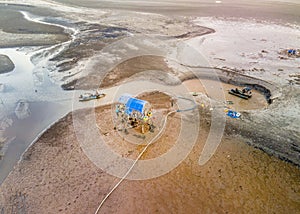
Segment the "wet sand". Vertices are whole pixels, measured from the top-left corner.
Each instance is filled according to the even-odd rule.
[[[200,133],[199,140],[188,158],[175,169],[162,177],[144,181],[124,181],[120,187],[114,192],[104,205],[100,213],[120,213],[145,212],[152,213],[156,212],[163,213],[205,213],[209,212],[228,213],[235,213],[241,211],[249,213],[271,212],[280,213],[297,213],[299,206],[299,179],[300,173],[298,169],[292,166],[247,145],[237,135],[234,139],[225,135],[217,152],[211,160],[204,166],[198,166],[198,159],[208,133],[208,128],[204,120]],[[52,127],[24,154],[23,159],[0,188],[1,192],[0,203],[5,213],[23,209],[30,213],[93,213],[103,198],[118,180],[99,169],[87,158],[80,147],[72,126],[72,116],[70,114]],[[146,159],[158,154],[160,149],[167,148],[167,144],[154,144],[142,158]],[[164,142],[175,134],[171,128],[173,123],[177,124],[175,115],[171,117],[169,127],[159,141]],[[103,122],[103,114],[109,116],[110,108],[100,108],[95,109],[98,115],[99,122]],[[108,137],[116,136],[110,123],[103,124]],[[90,110],[82,110],[77,114],[90,115]],[[132,152],[137,153],[141,149],[136,145]]]
[[[228,104],[228,102],[224,103],[224,106],[228,106],[227,107],[236,111],[255,110],[260,110],[264,109],[268,107],[268,104],[265,97],[262,93],[252,89],[252,93],[253,97],[248,100],[242,99],[236,96],[229,94],[228,91],[233,88],[237,88],[242,89],[242,87],[236,86],[229,84],[223,83],[221,84],[221,88],[217,89],[215,81],[211,80],[206,80],[206,84],[209,84],[210,86],[216,88],[214,89],[216,93],[222,93],[219,91],[222,91],[225,95],[225,100],[230,102],[231,100],[232,104]],[[201,93],[207,93],[206,87],[197,79],[192,79],[194,80],[188,80],[183,83],[188,89],[192,93],[196,92],[196,94]]]
[[[209,16],[243,18],[256,18],[254,19],[282,22],[295,22],[300,23],[300,19],[298,15],[299,2],[296,0],[288,2],[278,0],[272,1],[241,1],[238,2],[234,1],[222,1],[218,4],[216,1],[202,0],[201,1],[195,0],[183,1],[179,0],[171,1],[163,0],[165,1],[159,1],[151,0],[153,1],[142,0],[131,2],[133,1],[121,1],[123,2],[91,0],[87,2],[80,0],[72,1],[74,0],[57,0],[55,1],[71,5],[85,7],[108,9],[154,13],[159,13],[170,16],[194,16],[199,17],[203,16],[205,17]]]
[[[232,132],[225,133],[217,152],[209,162],[203,166],[198,165],[199,156],[209,132],[210,121],[208,109],[200,108],[201,120],[201,128],[197,142],[188,158],[175,169],[163,176],[145,181],[125,181],[111,196],[101,209],[102,213],[156,213],[235,213],[239,212],[254,213],[272,212],[277,213],[297,213],[300,205],[299,190],[299,168],[278,159],[248,145],[249,139],[242,139],[239,130],[245,125],[237,121]],[[50,128],[27,150],[22,159],[0,187],[0,210],[9,213],[23,212],[34,213],[94,213],[101,200],[105,196],[118,180],[95,166],[87,157],[80,146],[74,128],[72,115],[69,114]],[[129,158],[134,158],[143,148],[124,141],[121,135],[114,130],[111,118],[112,109],[108,106],[96,108],[96,118],[101,132],[106,138],[110,148]],[[171,73],[176,73],[163,62],[163,58],[150,58],[141,58],[127,62],[112,70],[103,83],[107,87],[118,84],[144,70],[153,69],[162,70]],[[280,12],[281,3],[270,8],[267,4],[262,7],[247,5],[251,8],[247,14],[242,9],[235,16],[263,18],[282,18],[287,21],[298,21],[298,15],[295,19],[295,12],[297,8],[287,4]],[[160,155],[171,148],[180,128],[179,123],[180,117],[176,114],[170,118],[165,132],[159,141],[152,146],[141,159],[148,159]],[[272,109],[279,114],[278,105],[270,106],[271,110],[264,110],[266,102],[262,94],[254,92],[255,96],[251,105],[225,92],[233,85],[222,84],[226,98],[234,102],[233,108],[239,111],[253,111],[261,115],[261,120],[266,119],[262,114],[269,113],[272,117]],[[151,12],[156,11],[166,14],[177,12],[182,15],[187,14],[200,15],[199,8],[192,9],[191,6],[184,8],[175,3],[174,7],[159,5],[144,9],[140,6],[114,6],[125,9]],[[234,8],[230,4],[224,7],[206,6],[202,14],[230,15]],[[144,32],[151,32],[151,27],[155,27],[154,33],[160,32],[160,28],[149,21],[145,28],[140,27],[144,22],[140,20],[135,26],[139,29],[148,29]],[[187,80],[184,84],[193,91],[205,91],[203,86],[199,85],[193,80]],[[89,88],[100,85],[98,79],[93,79],[94,75],[101,76],[95,72],[82,86]],[[158,107],[170,108],[170,100],[165,97],[159,97]],[[84,117],[89,117],[92,112],[88,109],[73,112]],[[257,118],[247,112],[245,123],[252,122]],[[86,51],[95,50],[102,47],[97,46],[94,50],[92,43],[83,43],[91,45]],[[258,132],[265,132],[263,127],[256,126]],[[256,130],[253,134],[253,139],[262,137],[256,135]],[[173,83],[166,77],[162,82]],[[286,15],[282,13],[293,8],[291,12]],[[248,133],[252,129],[247,127],[243,131]],[[146,59],[144,66],[137,65]],[[280,129],[281,125],[277,125],[273,130]],[[266,124],[259,120],[256,122],[262,125]],[[92,67],[84,66],[79,69],[86,69]],[[67,54],[77,53],[70,50]],[[279,103],[285,103],[283,97]],[[154,103],[158,99],[150,98]],[[68,17],[77,16],[69,13]],[[296,136],[297,132],[293,132],[292,136]],[[155,75],[149,76],[155,80]],[[163,34],[169,30],[164,29]],[[264,13],[254,14],[259,11]],[[100,158],[104,154],[98,154]],[[128,16],[130,19],[135,16]],[[113,8],[111,4],[107,6]],[[281,106],[280,110],[285,109]]]
[[[0,20],[0,48],[14,47],[31,46],[35,46],[52,45],[64,42],[70,39],[68,33],[64,32],[64,29],[56,26],[37,23],[31,22],[25,19],[23,14],[19,11],[26,12],[32,12],[35,14],[45,15],[46,14],[50,15],[51,13],[50,11],[44,8],[40,8],[32,6],[9,4],[4,4],[0,3],[0,11],[1,15]],[[52,14],[54,14],[53,10]]]

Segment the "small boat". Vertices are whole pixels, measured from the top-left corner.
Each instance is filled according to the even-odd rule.
[[[247,88],[243,88],[242,90],[237,89],[239,88],[234,89],[230,89],[228,93],[239,97],[247,100],[252,97],[251,88],[245,87]]]
[[[92,94],[94,93],[85,93],[79,96],[79,100],[80,102],[94,100],[94,99],[98,99],[102,98],[106,96],[104,93],[100,93],[96,92],[97,93]]]

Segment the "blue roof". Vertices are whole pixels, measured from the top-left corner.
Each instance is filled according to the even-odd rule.
[[[130,114],[131,113],[133,112],[131,111],[140,111],[138,112],[143,113],[145,105],[146,105],[147,101],[141,100],[135,98],[131,98],[127,101],[126,106],[126,113]]]
[[[149,102],[135,98],[132,95],[128,94],[123,94],[118,100],[118,102],[124,104],[126,107],[125,113],[127,114],[131,114],[133,111],[137,111],[143,114],[144,113],[144,109],[145,105]]]

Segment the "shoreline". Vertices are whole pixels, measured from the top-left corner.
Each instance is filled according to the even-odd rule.
[[[36,6],[29,9],[21,5],[9,5],[8,8],[14,9],[23,16],[21,22],[28,22],[28,26],[32,27],[33,34],[27,34],[16,32],[12,34],[16,40],[19,35],[21,43],[13,41],[12,48],[1,48],[1,51],[11,56],[16,65],[12,73],[2,76],[0,84],[3,89],[0,93],[3,93],[1,107],[4,110],[0,116],[1,128],[1,134],[7,139],[2,143],[5,147],[0,163],[1,168],[0,183],[4,181],[8,174],[12,171],[15,164],[20,161],[21,157],[24,153],[41,134],[45,131],[43,126],[49,127],[54,122],[52,118],[61,117],[61,111],[65,111],[69,112],[71,109],[67,100],[70,99],[70,93],[63,91],[59,85],[55,85],[47,74],[47,70],[52,68],[46,66],[48,58],[55,54],[54,50],[69,43],[74,36],[70,33],[76,33],[76,30],[56,23],[52,23],[48,20],[44,20],[45,16],[39,17],[40,16],[32,17],[26,11],[37,11]],[[62,29],[68,30],[67,40],[64,39],[59,41],[53,39],[58,37],[51,35],[53,27],[64,34]],[[14,111],[21,101],[27,105],[26,109],[20,109],[27,112],[25,118],[20,118]],[[51,45],[46,41],[39,42],[41,35],[51,38]],[[38,29],[36,33],[35,30],[38,26],[46,26],[46,31]],[[32,129],[24,125],[24,121],[33,125]],[[58,107],[61,109],[55,112],[51,108]],[[6,46],[8,46],[10,40],[4,39]],[[26,82],[18,85],[18,81],[25,81]],[[39,124],[33,124],[39,119]],[[30,40],[26,41],[26,34]],[[17,28],[21,23],[16,23]],[[54,95],[55,93],[62,94],[60,95]],[[3,4],[1,4],[0,9],[2,9]],[[48,114],[53,111],[52,115]],[[32,75],[25,75],[31,73]],[[0,34],[5,32],[1,31]]]
[[[187,32],[189,33],[183,34],[184,35],[188,35],[192,32]],[[268,97],[271,95],[267,95],[267,100],[268,98]],[[239,82],[234,82],[235,84]],[[247,84],[245,82],[242,84]],[[179,36],[181,39],[182,34],[181,36]],[[210,29],[212,29],[211,27]],[[211,32],[210,31],[210,33],[211,33]],[[238,75],[238,74],[237,73],[237,75]],[[238,83],[238,85],[239,85],[239,84]]]
[[[243,77],[243,74],[241,74],[231,70],[222,69],[218,68],[210,68],[208,69],[220,70],[223,74],[225,71],[226,75],[222,77],[219,77],[222,82],[232,83],[236,85],[243,86],[250,86],[248,85],[254,86],[258,89],[265,93],[267,101],[268,100],[269,100],[271,96],[270,92],[268,88],[267,89],[263,86],[264,87],[260,88],[259,84],[255,83],[249,84],[249,80],[251,80],[248,78],[255,79],[255,77],[244,76],[248,79],[248,81],[244,80],[243,81],[239,80],[242,75]],[[182,78],[180,79],[184,80],[188,79],[193,78],[193,74],[191,78],[188,74],[184,74]],[[237,80],[233,80],[232,78],[233,78],[232,74],[236,75]],[[189,66],[188,67],[192,68],[196,68],[197,67]],[[262,81],[264,81],[260,79],[258,79],[256,80]],[[275,97],[279,96],[276,93]],[[263,148],[258,146],[258,148],[264,149]],[[182,66],[186,66],[188,65],[180,65]],[[45,130],[41,132],[41,133],[45,131]],[[256,144],[255,144],[256,146],[258,145]],[[211,29],[213,28],[208,28]],[[188,32],[187,34],[189,34]],[[256,84],[257,86],[255,86]],[[258,88],[256,87],[258,86]]]
[[[69,47],[62,47],[53,60],[42,58],[53,50],[37,53],[35,61],[43,60],[48,70],[55,69],[46,77],[60,83],[69,82],[81,75],[89,74],[75,83],[75,89],[90,89],[99,87],[99,80],[104,79],[102,88],[104,92],[110,93],[128,81],[147,80],[167,86],[186,84],[195,78],[210,80],[212,71],[217,74],[220,82],[240,86],[250,86],[264,94],[266,100],[273,104],[263,107],[266,103],[258,103],[262,108],[242,109],[243,103],[235,100],[236,108],[242,115],[241,120],[227,119],[225,132],[222,141],[211,161],[201,167],[197,165],[198,155],[203,149],[205,139],[209,133],[211,122],[211,107],[224,108],[225,104],[211,99],[205,91],[196,98],[199,107],[198,111],[202,114],[203,130],[194,149],[186,160],[170,173],[152,180],[140,181],[125,181],[118,195],[113,195],[104,210],[108,212],[119,212],[146,211],[141,206],[149,195],[152,212],[170,210],[169,204],[179,209],[194,212],[201,206],[203,212],[209,210],[234,212],[242,207],[249,211],[253,211],[247,201],[251,201],[255,195],[262,195],[254,205],[256,211],[262,211],[261,203],[266,204],[272,211],[278,211],[275,204],[285,213],[295,211],[297,206],[297,179],[300,163],[298,157],[300,149],[297,124],[292,122],[299,117],[300,111],[297,107],[297,97],[300,93],[298,86],[287,83],[289,74],[294,73],[295,67],[281,78],[279,70],[260,70],[263,65],[259,62],[253,66],[248,63],[243,70],[230,60],[237,56],[228,55],[229,51],[222,52],[222,45],[228,45],[223,41],[230,40],[226,36],[222,37],[223,31],[210,26],[225,20],[208,23],[207,28],[198,23],[197,31],[189,31],[188,25],[199,20],[181,17],[170,23],[171,17],[164,17],[153,14],[140,15],[139,19],[129,28],[131,21],[136,19],[137,13],[118,12],[98,15],[101,23],[89,22],[87,17],[83,22],[84,13],[75,15],[70,12],[64,15],[75,23],[79,20],[77,30],[69,38]],[[94,108],[97,123],[101,123],[101,132],[107,139],[114,139],[117,133],[102,120],[112,114],[110,108],[106,108],[113,96],[109,94],[105,99],[92,103],[74,105],[76,94],[86,92],[74,90],[72,111],[65,112],[62,116],[50,124],[38,134],[22,154],[18,162],[0,187],[0,209],[9,212],[24,202],[32,214],[43,208],[44,212],[82,213],[88,211],[93,212],[99,201],[113,184],[115,178],[94,165],[81,149],[74,127],[73,116],[78,113],[83,117],[89,117]],[[181,49],[176,52],[159,54],[160,58],[143,57],[131,58],[140,47],[147,53],[152,51],[151,46],[138,46],[151,41],[146,39],[130,43],[130,39],[137,40],[134,35],[137,31],[139,35],[145,32],[173,39],[173,45],[180,41],[185,41],[197,51],[202,49],[208,59],[210,67],[201,67],[197,59],[187,60],[183,57],[192,58],[193,52],[188,53],[190,49]],[[273,41],[260,41],[260,36],[253,37],[262,44],[257,51],[247,47],[239,52],[245,52],[242,63],[254,61],[274,62],[274,67],[279,66],[274,61],[280,56],[277,49],[267,45]],[[173,137],[179,116],[176,115],[170,119],[170,126],[161,138],[161,144],[155,144],[151,154],[161,154],[155,152],[168,150],[166,146]],[[123,55],[116,52],[102,52],[103,47],[106,50],[115,48],[127,51],[129,60],[118,64]],[[297,62],[296,59],[281,60],[285,70]],[[174,203],[163,196],[159,203],[156,198],[166,193],[176,199]],[[142,148],[135,148],[124,152],[125,157],[138,152]],[[275,183],[280,183],[275,188],[280,194],[269,193]],[[124,39],[125,46],[112,46]],[[118,138],[115,142],[124,145],[128,142]],[[219,41],[221,45],[212,50],[215,41]],[[221,197],[214,201],[210,192]],[[175,63],[168,61],[175,56],[179,58]],[[117,63],[115,67],[107,69],[111,62]],[[210,198],[209,204],[199,195]],[[101,71],[107,72],[105,77],[100,77]],[[195,185],[196,193],[190,188],[191,184]],[[163,191],[159,190],[155,186],[164,186]],[[178,191],[182,191],[184,197],[178,196]],[[198,32],[206,32],[199,37]],[[257,70],[247,70],[248,66]],[[130,191],[136,187],[138,192]],[[274,194],[274,200],[268,200]],[[131,199],[126,204],[127,196]],[[224,85],[221,90],[226,93]],[[139,198],[143,192],[146,196]],[[288,194],[294,197],[283,197]],[[213,88],[219,84],[211,84]],[[57,42],[58,46],[65,43]],[[146,26],[143,20],[148,20]],[[106,65],[101,62],[109,61]]]
[[[267,190],[274,187],[272,183],[285,181],[279,187],[291,191],[296,187],[297,173],[299,176],[299,169],[295,170],[291,165],[268,155],[241,142],[232,142],[231,136],[225,135],[225,139],[212,159],[205,166],[199,167],[196,161],[204,143],[196,143],[195,148],[186,160],[178,167],[166,175],[154,179],[142,181],[124,181],[118,195],[113,194],[102,209],[108,212],[121,213],[128,213],[133,210],[146,211],[142,206],[135,206],[131,203],[143,203],[145,197],[132,197],[132,188],[138,191],[138,195],[150,194],[156,196],[147,200],[155,210],[154,202],[162,208],[168,210],[166,201],[155,200],[161,194],[156,187],[157,185],[173,197],[177,188],[185,191],[184,195],[190,192],[189,186],[192,182],[197,190],[194,194],[197,196],[198,191],[208,197],[205,186],[214,194],[218,191],[217,187],[226,181],[230,181],[229,177],[232,173],[236,173],[242,178],[249,178],[254,179],[257,185],[252,186],[241,181],[225,182],[227,186],[233,187],[232,192],[218,193],[223,197],[237,200],[230,194],[237,194],[240,201],[247,200],[247,192],[254,194],[254,189],[259,187],[259,194],[263,194],[267,198],[273,196],[273,201],[265,201],[267,206],[271,208],[274,201],[278,204],[277,210],[294,210],[298,203],[289,203],[290,207],[285,207],[281,199]],[[0,188],[5,193],[6,189],[27,196],[25,201],[29,210],[34,213],[42,207],[44,211],[58,212],[60,210],[66,213],[73,213],[94,212],[100,200],[107,192],[115,182],[115,178],[96,167],[83,153],[74,135],[64,134],[55,140],[51,140],[51,132],[73,132],[69,126],[73,126],[69,121],[73,121],[71,112],[48,129],[28,150],[4,184]],[[190,195],[189,199],[180,198],[180,202],[174,208],[193,210],[199,209],[199,204],[208,207],[203,200]],[[223,210],[234,211],[240,206],[239,202],[234,206],[227,204],[220,208],[218,203],[214,201],[215,206],[214,210]],[[10,199],[5,196],[0,197],[0,204],[15,206],[14,201],[18,198],[17,194]],[[47,193],[47,189],[51,189],[63,197],[58,201],[47,203],[53,197]],[[273,177],[269,177],[265,184],[261,179],[266,169],[278,172]],[[243,202],[243,210],[264,210],[257,204],[245,205]],[[252,174],[253,166],[260,166],[258,177]],[[77,114],[89,115],[90,110],[80,109]],[[103,114],[108,114],[107,107],[97,107],[95,111],[104,110]],[[21,179],[22,183],[14,186],[15,179]],[[202,132],[201,136],[205,139],[208,135]],[[115,135],[111,132],[107,136],[111,138]],[[154,144],[152,151],[160,144]],[[9,206],[4,206],[6,211],[10,210]],[[181,178],[181,184],[175,182]],[[287,182],[286,176],[292,177]],[[38,199],[32,194],[39,194]],[[246,166],[250,165],[250,169],[246,170]],[[234,191],[237,185],[239,191]],[[208,129],[209,124],[203,126]],[[48,170],[54,173],[47,174]],[[101,131],[106,131],[104,126]],[[150,158],[149,154],[144,158]],[[32,175],[28,168],[32,169]],[[81,172],[78,176],[75,172]],[[22,177],[17,175],[22,173]],[[49,154],[44,156],[45,152]]]

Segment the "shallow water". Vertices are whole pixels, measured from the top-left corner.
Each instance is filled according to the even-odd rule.
[[[12,169],[15,164],[20,158],[22,154],[41,132],[42,132],[50,125],[67,113],[72,110],[72,106],[73,92],[62,90],[58,84],[55,84],[49,76],[48,60],[58,51],[62,50],[69,41],[60,44],[48,47],[5,48],[0,50],[0,53],[8,56],[13,62],[16,68],[11,72],[0,75],[0,83],[3,89],[0,93],[0,104],[1,112],[0,117],[1,127],[0,127],[2,138],[7,139],[1,152],[4,155],[0,162],[0,184]],[[49,23],[45,17],[39,17],[24,11],[20,11],[26,21],[33,23],[41,24],[50,27],[59,27],[69,33],[74,40],[77,30],[68,26],[64,26],[57,23]]]
[[[15,69],[12,72],[0,75],[0,83],[4,85],[4,90],[0,93],[1,103],[1,122],[6,121],[10,121],[10,123],[1,124],[0,128],[3,132],[3,136],[6,140],[4,148],[1,152],[5,154],[0,162],[0,184],[2,182],[19,159],[21,155],[32,142],[38,134],[44,130],[48,125],[56,121],[71,109],[72,92],[65,92],[57,85],[51,82],[47,74],[47,70],[36,70],[30,59],[32,55],[25,51],[21,51],[15,48],[11,48],[9,49],[0,49],[0,53],[9,56],[15,65]]]

